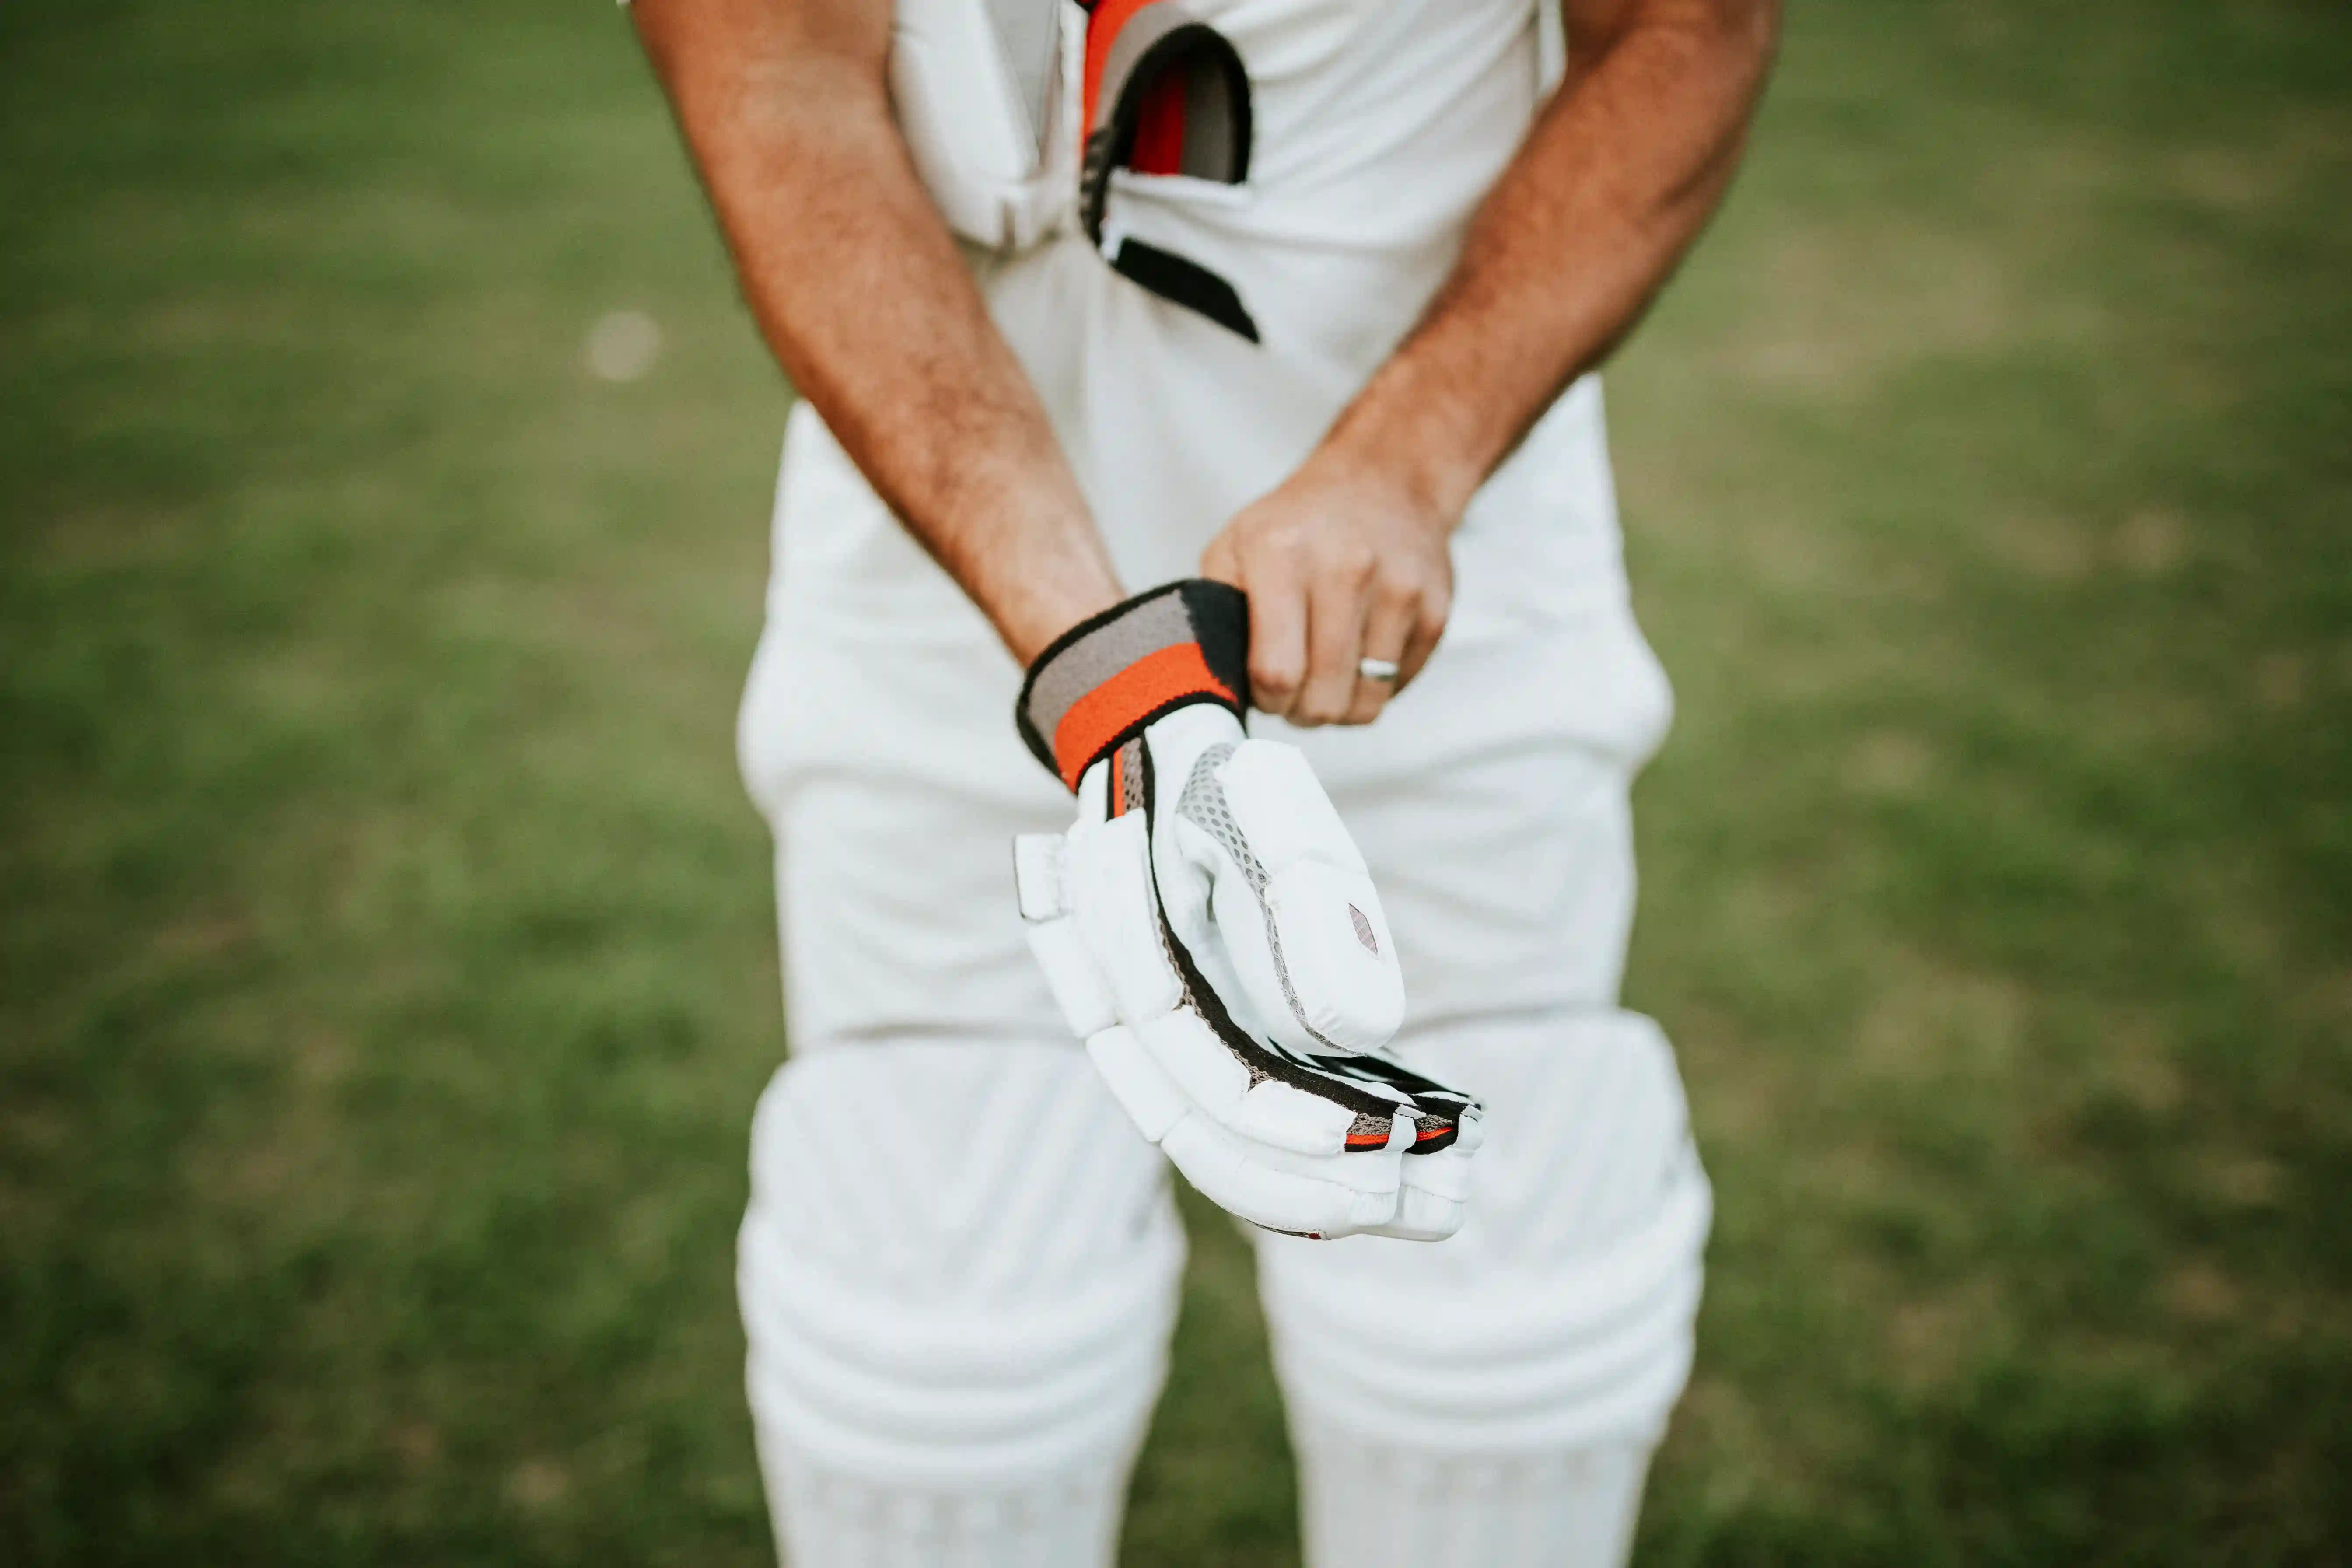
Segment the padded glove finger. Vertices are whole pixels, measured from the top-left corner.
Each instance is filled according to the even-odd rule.
[[[1464,1221],[1469,1193],[1469,1162],[1485,1140],[1484,1109],[1475,1099],[1418,1074],[1381,1053],[1367,1053],[1340,1058],[1320,1058],[1323,1064],[1346,1074],[1378,1080],[1412,1098],[1416,1112],[1416,1137],[1402,1174],[1399,1213],[1391,1223],[1376,1228],[1375,1233],[1404,1239],[1434,1240],[1452,1235]]]
[[[1066,840],[1063,834],[1017,835],[1014,843],[1016,896],[1027,942],[1073,1035],[1083,1040],[1118,1022],[1114,999],[1063,899],[1063,867]]]
[[[1359,1152],[1315,1157],[1255,1143],[1203,1117],[1134,1034],[1118,1025],[1088,1039],[1087,1050],[1109,1089],[1148,1139],[1157,1143],[1197,1190],[1229,1212],[1260,1226],[1320,1238],[1356,1234],[1393,1225],[1401,1196],[1400,1172],[1407,1125],[1399,1118],[1394,1149],[1375,1156]]]
[[[1299,1052],[1368,1050],[1385,1043],[1403,1021],[1403,984],[1383,909],[1362,858],[1301,752],[1289,745],[1219,733],[1215,710],[1195,710],[1171,716],[1146,732],[1157,780],[1182,780],[1172,812],[1162,809],[1154,835],[1164,882],[1180,877],[1187,866],[1209,883],[1211,924],[1258,1023],[1278,1042]]]

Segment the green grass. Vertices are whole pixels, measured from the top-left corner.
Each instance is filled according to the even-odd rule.
[[[16,0],[0,15],[0,1560],[13,1563],[758,1563],[769,1550],[740,1392],[730,1267],[751,1100],[780,1053],[765,843],[731,771],[730,714],[759,616],[766,492],[786,392],[755,344],[624,19],[593,4],[202,5]],[[1645,895],[1629,993],[1677,1038],[1720,1205],[1697,1374],[1655,1474],[1644,1563],[2331,1563],[2352,1544],[2352,16],[2315,0],[1801,0],[1750,167],[1725,218],[1612,381],[1639,605],[1683,697],[1677,734],[1640,790]],[[1241,1243],[1195,1207],[1196,1262],[1173,1384],[1136,1488],[1132,1563],[1293,1562],[1289,1473]],[[613,308],[653,314],[667,349],[646,379],[610,385],[582,368],[583,333]]]

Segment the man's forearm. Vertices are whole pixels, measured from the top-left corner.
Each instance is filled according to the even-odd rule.
[[[778,360],[879,493],[993,622],[1015,656],[1026,661],[1064,629],[1121,596],[1108,557],[1033,387],[993,323],[946,229],[920,185],[889,112],[884,77],[889,11],[887,0],[635,0],[636,25],[666,87],[730,246],[745,296]]]
[[[1475,215],[1455,269],[1412,334],[1333,427],[1326,450],[1384,465],[1451,525],[1476,489],[1570,380],[1598,364],[1632,328],[1710,216],[1729,181],[1768,67],[1778,9],[1775,0],[1565,0],[1570,40],[1570,73],[1517,156]]]
[[[1570,380],[1600,362],[1631,328],[1703,225],[1727,183],[1769,62],[1777,0],[1539,0],[1560,5],[1570,38],[1570,75],[1473,219],[1455,268],[1416,326],[1285,485],[1240,511],[1202,552],[1202,572],[1250,594],[1253,694],[1259,706],[1300,723],[1370,722],[1431,657],[1451,611],[1452,575],[1447,539],[1474,492]]]

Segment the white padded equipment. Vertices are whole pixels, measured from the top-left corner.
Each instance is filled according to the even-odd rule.
[[[1301,1479],[1306,1561],[1313,1568],[1412,1564],[1412,1568],[1623,1568],[1630,1552],[1652,1447],[1632,1439],[1507,1456],[1436,1454],[1332,1432],[1318,1432],[1307,1447]]]
[[[1488,1105],[1488,1141],[1471,1171],[1469,1220],[1444,1247],[1414,1248],[1368,1237],[1311,1246],[1272,1235],[1259,1238],[1261,1285],[1300,1460],[1312,1568],[1538,1567],[1620,1561],[1622,1531],[1601,1526],[1620,1489],[1638,1496],[1639,1473],[1688,1376],[1712,1198],[1694,1150],[1671,1047],[1643,1016],[1606,1008],[1452,1028],[1400,1044],[1399,1054],[1420,1071],[1444,1071]]]
[[[1178,709],[1126,746],[1139,805],[1123,815],[1109,815],[1116,758],[1094,764],[1079,784],[1079,819],[1066,836],[1026,835],[1015,841],[1016,884],[1029,942],[1071,1026],[1138,1127],[1210,1199],[1255,1225],[1318,1237],[1368,1232],[1435,1241],[1460,1225],[1465,1169],[1483,1135],[1479,1107],[1438,1083],[1416,1085],[1366,1053],[1395,1032],[1404,1004],[1393,939],[1364,861],[1300,753],[1286,745],[1248,740],[1232,711],[1206,704]],[[1157,806],[1145,807],[1144,774],[1159,775]],[[1170,780],[1191,780],[1179,803]]]
[[[1184,1247],[1159,1160],[1105,1091],[1084,1054],[1070,1047],[957,1041],[869,1045],[788,1061],[763,1095],[753,1126],[753,1194],[739,1239],[739,1293],[749,1343],[747,1384],[778,1540],[793,1568],[910,1568],[935,1563],[1033,1568],[1098,1568],[1111,1561],[1129,1469],[1162,1382]]]
[[[896,0],[888,71],[893,107],[916,170],[951,230],[987,249],[1013,250],[1034,246],[1075,207],[1076,129],[1069,122],[1068,83],[1081,34],[1061,0]]]

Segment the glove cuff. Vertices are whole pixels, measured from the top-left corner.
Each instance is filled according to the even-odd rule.
[[[1248,632],[1246,595],[1228,584],[1196,579],[1172,583],[1135,596],[1077,625],[1055,640],[1031,666],[1016,705],[1016,725],[1033,754],[1074,791],[1088,768],[1158,719],[1195,703],[1216,703],[1240,717],[1246,712]]]

